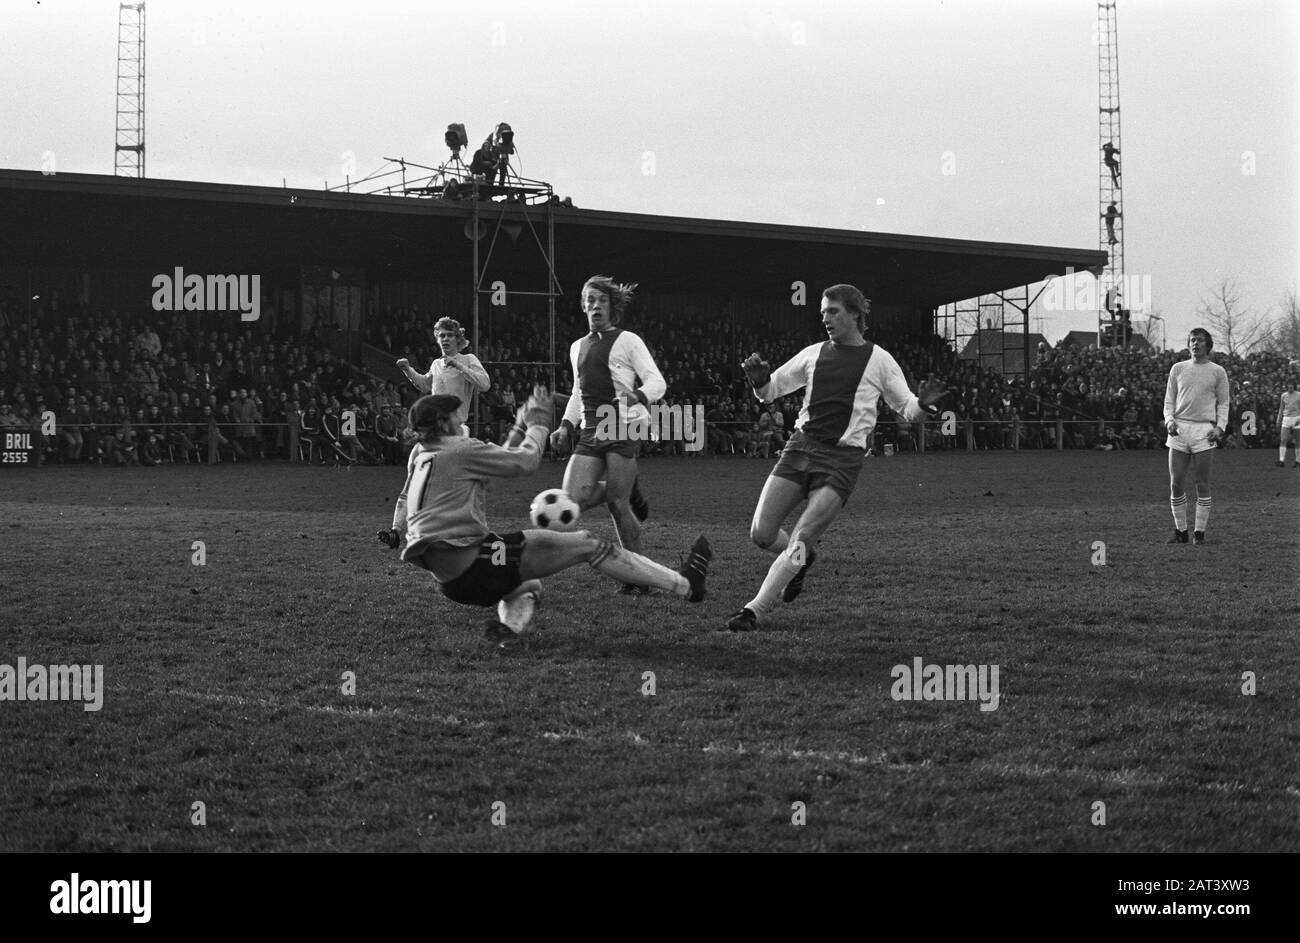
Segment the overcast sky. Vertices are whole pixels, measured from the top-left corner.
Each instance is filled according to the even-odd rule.
[[[1098,92],[1095,0],[835,2],[470,2],[147,0],[147,174],[159,178],[315,188],[368,174],[391,155],[436,165],[448,156],[441,137],[448,122],[465,122],[473,149],[502,120],[515,128],[519,169],[588,208],[1075,247],[1097,246]],[[1197,303],[1222,275],[1238,279],[1246,305],[1261,312],[1275,306],[1300,273],[1300,4],[1293,2],[1120,0],[1118,9],[1127,267],[1129,276],[1148,279],[1153,306],[1165,315],[1171,341],[1194,325]],[[0,0],[0,166],[36,170],[52,159],[58,171],[112,174],[118,3],[113,0]],[[1095,329],[1094,313],[1048,311],[1042,327],[1053,341],[1071,328]]]

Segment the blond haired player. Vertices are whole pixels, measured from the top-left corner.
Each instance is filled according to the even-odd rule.
[[[1300,467],[1300,391],[1295,370],[1288,370],[1286,379],[1287,387],[1281,394],[1278,413],[1279,441],[1277,467],[1284,467],[1288,442],[1293,442],[1295,449],[1295,459],[1292,467]]]
[[[1170,504],[1175,524],[1175,532],[1168,543],[1188,543],[1187,497],[1183,488],[1189,469],[1193,472],[1197,496],[1193,529],[1195,545],[1203,544],[1212,504],[1210,484],[1213,450],[1226,430],[1229,412],[1229,383],[1226,370],[1208,358],[1214,342],[1208,331],[1198,327],[1189,332],[1188,343],[1192,358],[1174,364],[1170,371],[1164,405],[1164,416],[1168,437],[1170,484]]]
[[[579,300],[591,332],[570,345],[573,388],[563,419],[551,439],[552,447],[559,453],[573,447],[563,480],[563,488],[584,511],[601,504],[607,504],[622,546],[637,553],[642,549],[640,524],[649,514],[648,503],[640,492],[636,458],[639,447],[635,424],[649,417],[648,407],[662,399],[666,391],[665,381],[644,341],[636,334],[620,327],[637,285],[617,283],[607,276],[594,275],[584,284]],[[610,435],[600,422],[600,411],[611,406],[627,421],[626,436]],[[619,591],[630,595],[641,591],[630,583]]]
[[[396,361],[396,365],[421,393],[454,396],[461,401],[457,414],[457,422],[462,428],[462,434],[469,436],[467,422],[471,399],[475,392],[486,392],[491,386],[490,377],[479,359],[473,354],[464,352],[470,347],[465,331],[458,321],[449,317],[443,317],[437,321],[434,328],[435,338],[440,348],[441,356],[433,360],[426,374],[416,372],[405,357]]]
[[[537,471],[551,421],[552,401],[547,391],[539,386],[519,413],[506,447],[463,436],[456,418],[462,403],[452,395],[423,396],[410,408],[410,426],[418,439],[409,456],[407,480],[396,502],[391,530],[379,531],[380,541],[395,549],[406,538],[402,559],[431,573],[445,596],[461,605],[497,606],[498,619],[486,622],[486,637],[504,647],[514,644],[530,623],[544,577],[584,562],[598,572],[630,585],[658,588],[692,602],[702,602],[711,553],[707,539],[698,537],[679,573],[585,531],[562,533],[537,528],[498,535],[487,527],[485,499],[486,484],[493,478],[519,476]]]

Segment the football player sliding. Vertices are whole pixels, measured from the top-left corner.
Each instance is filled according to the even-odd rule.
[[[487,482],[494,478],[522,476],[538,469],[552,418],[552,397],[539,385],[519,412],[505,447],[462,436],[456,417],[461,404],[456,396],[428,395],[421,397],[409,410],[410,428],[416,443],[409,456],[407,480],[396,502],[391,530],[379,531],[379,539],[396,550],[405,538],[402,559],[431,573],[446,597],[463,605],[496,606],[498,618],[486,621],[486,637],[503,648],[514,644],[529,625],[540,593],[540,579],[584,562],[600,573],[628,585],[657,588],[697,604],[705,598],[705,581],[712,554],[706,537],[699,536],[678,572],[584,530],[566,533],[535,529],[498,534],[488,529],[485,496]]]

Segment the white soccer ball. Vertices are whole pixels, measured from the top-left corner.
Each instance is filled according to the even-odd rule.
[[[530,507],[530,519],[535,526],[549,530],[565,532],[576,530],[581,511],[577,503],[562,489],[549,489],[537,494]]]

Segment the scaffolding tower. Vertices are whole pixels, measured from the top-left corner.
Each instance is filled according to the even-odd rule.
[[[1098,346],[1127,346],[1131,336],[1127,303],[1123,296],[1124,278],[1124,236],[1125,226],[1121,166],[1121,129],[1116,0],[1098,0],[1097,42],[1099,53],[1099,216],[1098,220],[1099,248],[1108,254],[1108,260],[1102,274],[1098,294]]]
[[[116,104],[115,175],[140,178],[145,177],[145,2],[132,3],[122,2],[119,8],[118,58]]]

